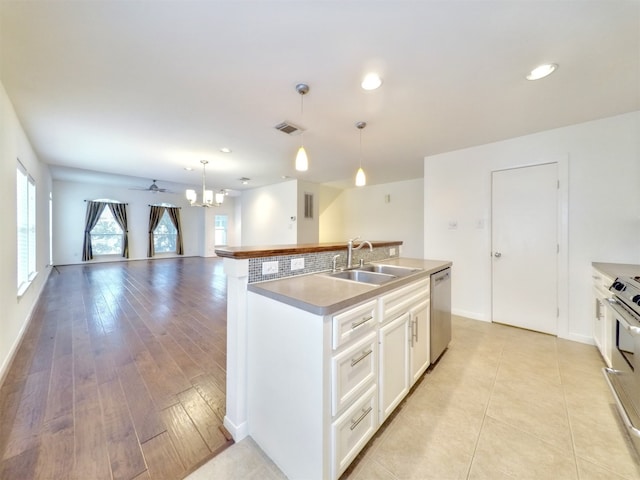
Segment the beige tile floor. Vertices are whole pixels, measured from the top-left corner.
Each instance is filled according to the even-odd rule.
[[[343,480],[458,479],[640,479],[640,464],[615,410],[613,400],[601,373],[603,362],[595,347],[510,327],[454,317],[452,342],[442,358],[421,380],[343,476]],[[188,480],[221,479],[281,479],[286,478],[251,439],[247,438],[231,447],[189,476]]]

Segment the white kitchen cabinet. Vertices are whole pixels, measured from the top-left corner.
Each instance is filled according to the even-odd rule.
[[[410,366],[411,386],[415,383],[427,369],[430,363],[430,301],[426,300],[411,309],[410,332],[411,337],[410,346]]]
[[[607,366],[611,367],[611,350],[613,341],[612,322],[610,311],[604,304],[611,295],[608,289],[614,281],[605,274],[594,268],[592,270],[593,292],[592,307],[593,333],[594,341],[600,352]]]
[[[395,319],[382,326],[379,331],[380,371],[379,386],[380,422],[382,423],[408,393],[410,386],[410,374],[409,370],[410,354],[410,326],[411,316],[410,312],[406,312]]]
[[[428,366],[428,320],[429,278],[424,278],[330,315],[317,315],[284,302],[253,292],[247,294],[247,432],[289,478],[335,480],[340,476],[374,434],[382,422],[408,392],[414,379]]]

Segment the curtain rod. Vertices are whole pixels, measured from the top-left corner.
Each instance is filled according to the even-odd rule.
[[[175,208],[180,209],[183,207],[175,206],[158,205],[156,204],[148,204],[148,206],[152,207],[152,206],[164,208]]]
[[[104,202],[93,200],[89,200],[85,199],[84,202],[89,202],[102,203],[106,203],[104,204],[110,203],[121,204],[128,205],[128,203],[122,202],[113,201],[109,202]]]

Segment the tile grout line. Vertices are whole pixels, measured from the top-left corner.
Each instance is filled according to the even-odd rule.
[[[487,416],[487,412],[491,401],[497,380],[497,376],[500,369],[503,358],[504,352],[504,342],[500,352],[500,355],[497,364],[491,387],[482,417],[482,421],[480,427],[478,431],[478,435],[474,446],[466,476],[464,477],[468,480],[470,478],[471,470],[473,465],[477,450],[484,427]]]

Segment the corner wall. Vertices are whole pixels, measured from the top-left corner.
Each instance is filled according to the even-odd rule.
[[[568,332],[570,338],[585,341],[591,340],[591,261],[640,264],[640,111],[631,113],[425,158],[424,179],[425,202],[424,206],[425,256],[432,258],[444,258],[454,261],[452,304],[453,312],[484,320],[491,320],[491,170],[537,163],[561,155],[569,155],[569,286]],[[449,229],[449,222],[457,222],[457,229]]]
[[[423,201],[424,193],[423,178],[362,187],[350,188],[340,192],[328,187],[322,187],[321,196],[320,242],[330,242],[343,241],[359,236],[365,240],[391,241],[400,240],[404,242],[401,248],[401,256],[409,258],[426,258],[424,254]]]

